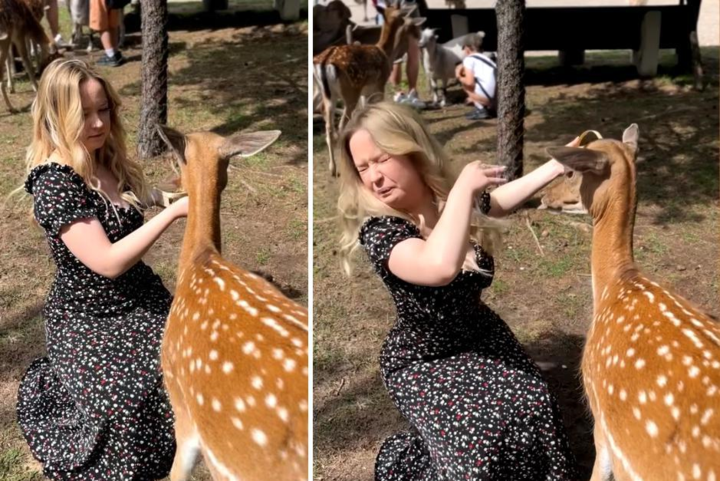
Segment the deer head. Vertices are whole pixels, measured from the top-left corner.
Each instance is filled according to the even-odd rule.
[[[606,210],[609,203],[623,199],[632,203],[630,207],[634,214],[635,200],[635,180],[636,172],[635,165],[638,149],[638,124],[633,124],[624,131],[622,142],[610,139],[597,140],[589,144],[584,148],[572,147],[555,147],[546,149],[549,155],[574,171],[582,175],[580,183],[580,196],[582,203],[596,220],[601,217]],[[613,195],[622,192],[631,192],[631,198],[627,200],[627,195]]]
[[[226,138],[210,132],[183,134],[169,127],[160,125],[157,130],[160,136],[174,155],[181,172],[181,187],[192,196],[192,190],[201,186],[206,189],[210,183],[217,188],[217,196],[227,186],[227,169],[231,158],[236,156],[249,157],[260,152],[275,142],[281,133],[280,131],[265,131],[248,133],[242,132],[234,134]]]

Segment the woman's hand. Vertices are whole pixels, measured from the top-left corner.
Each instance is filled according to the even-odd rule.
[[[174,219],[183,217],[187,217],[189,208],[189,201],[187,195],[177,200],[167,207],[167,210],[172,213]]]
[[[479,161],[474,161],[465,166],[455,184],[463,189],[468,189],[474,195],[490,186],[496,186],[504,184],[508,181],[502,176],[505,170],[505,166],[488,167]]]

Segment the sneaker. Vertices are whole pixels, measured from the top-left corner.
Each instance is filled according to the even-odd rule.
[[[123,58],[121,53],[119,51],[114,54],[113,58],[106,55],[95,63],[99,66],[117,67],[125,63],[125,59]]]
[[[411,91],[407,97],[404,103],[409,105],[415,109],[422,110],[427,108],[427,104],[418,98],[416,91]]]
[[[61,34],[57,34],[54,39],[54,42],[57,48],[67,48],[71,46],[71,44],[70,44],[64,40]]]
[[[402,92],[398,92],[393,98],[394,102],[399,103],[405,103],[407,99],[407,95],[406,94]]]
[[[471,112],[465,115],[466,119],[473,121],[478,120],[482,120],[489,119],[493,117],[486,109],[480,109],[476,108]]]

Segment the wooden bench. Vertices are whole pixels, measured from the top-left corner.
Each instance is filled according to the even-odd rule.
[[[628,49],[634,52],[633,58],[641,76],[652,76],[657,73],[658,49],[675,49],[678,57],[678,65],[684,71],[689,71],[693,63],[693,43],[690,35],[696,31],[701,0],[679,0],[678,5],[640,6],[612,6],[530,7],[525,10],[525,51],[557,50],[564,65],[582,64],[585,50],[605,50]],[[417,0],[420,14],[427,18],[426,27],[437,28],[441,42],[470,32],[485,31],[483,48],[488,51],[497,51],[497,31],[496,16],[494,8],[468,9],[429,9],[425,0]],[[694,42],[696,47],[697,37],[695,33]]]

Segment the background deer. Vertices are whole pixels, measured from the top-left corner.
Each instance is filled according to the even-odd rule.
[[[623,141],[607,140],[594,141],[585,148],[548,148],[548,154],[581,174],[580,196],[593,218],[592,267],[594,316],[583,355],[582,370],[585,389],[595,422],[594,435],[597,454],[591,480],[716,480],[720,475],[720,325],[680,296],[650,280],[639,272],[633,258],[633,232],[636,207],[636,177],[635,160],[637,152],[638,128],[634,123],[623,133]]]
[[[43,13],[42,3],[32,0],[0,0],[0,78],[1,80],[7,65],[12,44],[14,45],[20,55],[34,91],[38,91],[35,70],[28,51],[28,41],[39,46],[40,52],[39,69],[40,73],[48,63],[58,56],[57,49],[54,42],[49,39],[40,23]],[[0,81],[0,88],[8,110],[12,113],[18,112],[10,103],[5,82]],[[11,81],[12,73],[8,68],[9,81]]]
[[[582,180],[582,176],[571,170],[568,174],[545,190],[541,199],[541,204],[538,209],[545,209],[558,210],[564,213],[577,214],[587,214],[587,210],[583,204],[580,195],[580,185]]]
[[[189,214],[178,269],[178,282],[162,345],[162,367],[175,416],[177,450],[171,473],[171,481],[186,480],[201,451],[214,479],[262,481],[305,480],[308,475],[308,325],[306,309],[287,298],[265,280],[228,262],[221,257],[220,208],[221,191],[226,187],[229,158],[236,155],[247,157],[258,153],[276,140],[280,133],[276,131],[235,134],[227,139],[212,133],[183,134],[163,126],[159,130],[179,161],[182,185],[189,197]]]
[[[314,57],[314,72],[315,80],[322,88],[324,116],[326,127],[326,141],[329,151],[329,168],[333,176],[337,172],[334,155],[335,134],[334,109],[338,97],[342,99],[344,107],[339,129],[343,129],[362,96],[373,102],[383,100],[386,82],[390,74],[392,62],[407,48],[407,36],[411,34],[418,36],[419,31],[418,27],[426,20],[422,18],[408,18],[404,17],[412,10],[391,8],[380,11],[385,18],[380,39],[376,45],[346,45],[330,47],[320,54]]]

